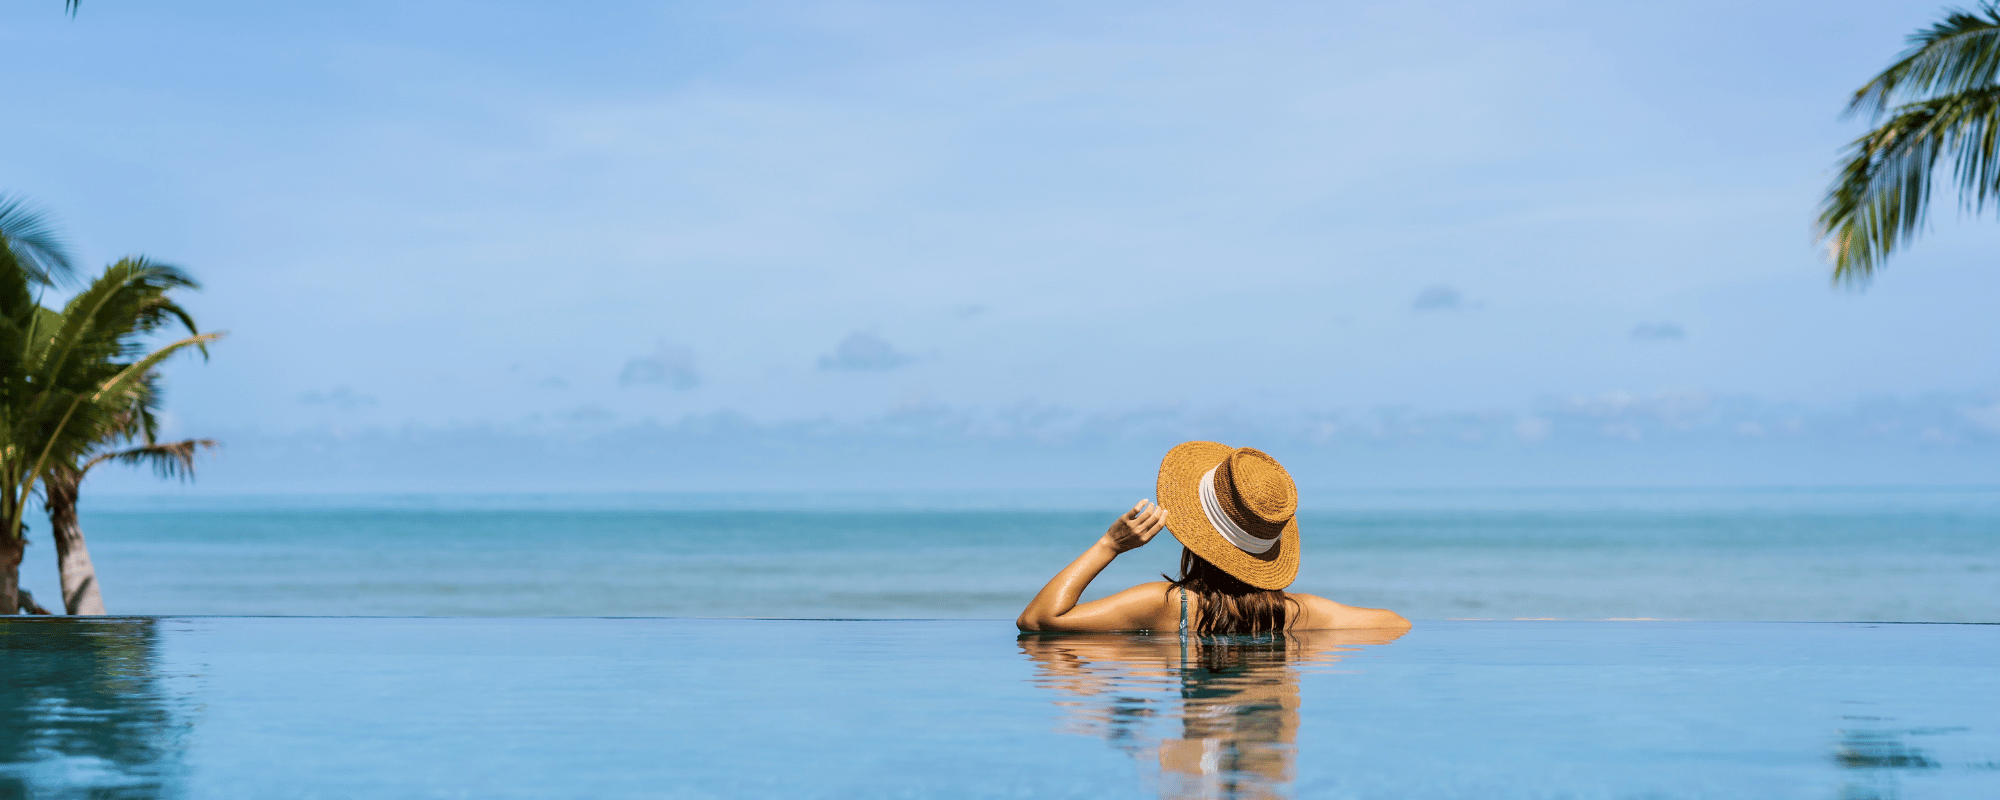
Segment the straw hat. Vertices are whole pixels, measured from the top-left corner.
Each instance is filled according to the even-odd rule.
[[[1293,581],[1299,568],[1300,548],[1296,518],[1297,490],[1287,471],[1272,456],[1251,448],[1234,448],[1214,442],[1195,441],[1174,446],[1163,459],[1158,476],[1157,501],[1170,512],[1169,530],[1186,548],[1243,582],[1260,589],[1282,589]]]

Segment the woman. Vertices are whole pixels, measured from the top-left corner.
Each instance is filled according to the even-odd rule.
[[[1189,442],[1174,447],[1162,461],[1157,484],[1158,504],[1143,500],[1116,521],[1102,538],[1052,579],[1027,606],[1016,622],[1022,631],[1167,631],[1213,635],[1324,629],[1407,629],[1411,623],[1392,611],[1349,606],[1307,594],[1281,591],[1295,579],[1299,564],[1299,539],[1296,521],[1297,491],[1287,471],[1271,456],[1252,448],[1233,448],[1213,442]],[[1180,579],[1142,584],[1080,606],[1076,601],[1089,583],[1119,554],[1146,545],[1172,518],[1171,534],[1183,544]]]

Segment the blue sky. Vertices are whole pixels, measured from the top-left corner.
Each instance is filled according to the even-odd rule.
[[[173,431],[226,442],[193,491],[794,489],[1144,485],[1166,444],[1197,437],[1265,447],[1313,486],[1995,482],[2000,476],[1996,226],[1949,212],[1865,292],[1832,289],[1809,239],[1812,214],[1840,148],[1863,127],[1838,115],[1845,98],[1941,8],[1924,3],[744,3],[87,3],[74,21],[52,0],[0,9],[0,61],[14,78],[5,188],[49,208],[90,265],[137,251],[185,265],[208,285],[189,302],[205,325],[231,332],[210,360],[170,368]],[[182,490],[115,473],[95,479],[103,492]]]

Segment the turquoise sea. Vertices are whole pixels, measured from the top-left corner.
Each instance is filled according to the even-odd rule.
[[[162,615],[613,616],[1010,619],[1048,577],[1097,537],[1116,513],[1139,498],[1106,492],[1025,492],[1008,494],[435,495],[86,498],[82,517],[112,613]],[[1308,495],[1303,505],[1305,566],[1295,588],[1355,604],[1390,607],[1416,619],[1617,619],[2000,622],[2000,489],[1841,489],[1694,491],[1433,491]],[[1099,595],[1174,570],[1178,546],[1164,538],[1117,561],[1092,589]],[[46,601],[56,597],[53,557],[39,525],[23,569],[23,583]]]
[[[421,496],[91,499],[83,517],[112,611],[129,617],[0,619],[0,798],[597,798],[1003,797],[1957,800],[2000,793],[2000,491],[1384,492],[1307,498],[1305,591],[1400,610],[1419,621],[1406,635],[1345,631],[1208,639],[1145,635],[1017,635],[1009,620],[1047,576],[1093,540],[1127,499],[1090,493],[997,495]],[[1097,587],[1106,592],[1171,569],[1178,549],[1164,539],[1119,561]],[[25,582],[54,598],[46,544],[34,548]]]

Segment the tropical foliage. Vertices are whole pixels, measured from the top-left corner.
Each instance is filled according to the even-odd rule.
[[[40,287],[74,279],[74,269],[63,243],[43,217],[18,198],[0,197],[0,242],[5,244],[0,249],[0,267],[19,272],[26,283]]]
[[[69,270],[58,244],[40,219],[13,202],[0,205],[0,337],[0,614],[16,613],[18,598],[18,568],[25,544],[25,513],[38,488],[44,489],[52,516],[66,505],[73,522],[76,484],[90,467],[104,460],[148,461],[178,472],[199,444],[178,449],[156,442],[157,367],[169,357],[190,348],[202,351],[219,335],[199,333],[192,318],[168,295],[197,286],[179,269],[139,257],[115,262],[59,310],[42,307],[36,294]],[[167,327],[185,328],[186,336],[149,352],[147,339]]]
[[[61,463],[51,467],[43,477],[43,495],[55,544],[64,613],[75,615],[101,615],[107,613],[77,512],[77,503],[81,481],[93,467],[106,462],[118,462],[136,466],[150,466],[161,478],[191,478],[197,452],[217,446],[213,439],[191,439],[162,443],[153,441],[149,432],[153,426],[150,410],[136,407],[122,417],[125,427],[77,434],[96,437],[100,450],[81,463]],[[130,444],[139,437],[137,445],[118,448],[118,444]]]
[[[1847,112],[1870,117],[1875,127],[1853,142],[1820,211],[1816,233],[1828,249],[1836,282],[1856,283],[1869,279],[1891,252],[1904,245],[1924,227],[1940,160],[1948,160],[1962,209],[1978,212],[2000,194],[2000,39],[2000,3],[1989,0],[1973,11],[1952,10],[1939,22],[1910,36],[1908,49],[1893,64],[1854,93]]]
[[[191,477],[196,453],[217,443],[206,438],[166,442],[157,441],[158,425],[154,412],[159,394],[154,387],[158,377],[148,374],[143,391],[112,399],[105,413],[74,418],[64,437],[67,457],[52,459],[42,475],[42,493],[55,545],[65,614],[100,615],[106,611],[76,509],[81,480],[97,465],[109,462],[152,467],[162,478]],[[192,281],[168,267],[169,277],[132,281],[131,291],[144,303],[172,307],[174,316],[185,321],[186,316],[165,294],[173,287],[193,287]],[[142,316],[134,332],[146,330]],[[197,333],[189,320],[188,333]]]

